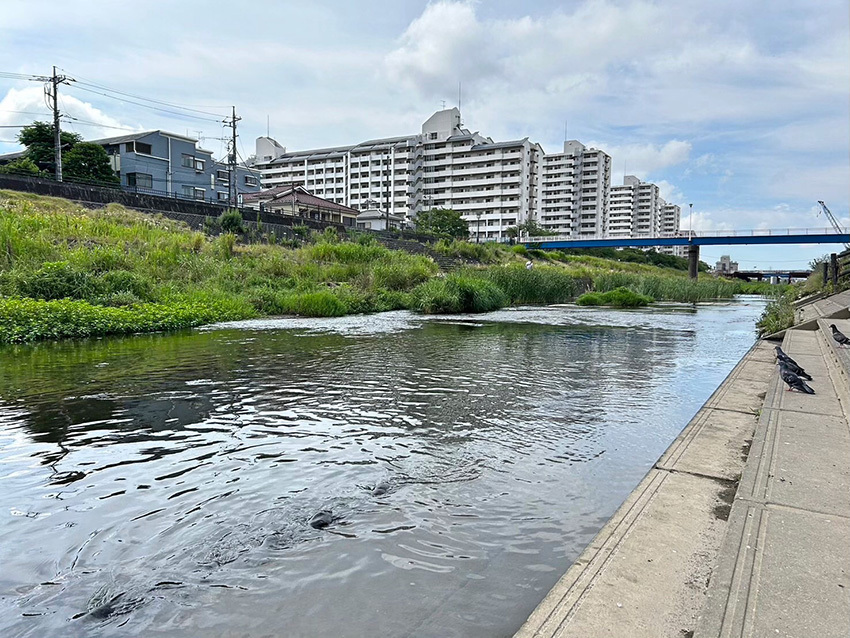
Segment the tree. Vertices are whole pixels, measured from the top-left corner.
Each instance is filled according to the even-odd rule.
[[[110,164],[109,158],[103,147],[96,143],[84,142],[77,142],[72,149],[63,155],[63,173],[69,178],[79,180],[119,184],[120,180]]]
[[[518,231],[521,231],[529,237],[544,236],[553,236],[559,234],[549,230],[539,224],[534,219],[530,219],[525,222],[517,226]]]
[[[0,173],[34,176],[38,176],[42,174],[37,165],[32,160],[27,157],[23,157],[12,161],[4,165],[0,165]]]
[[[40,170],[46,171],[51,174],[55,174],[54,128],[52,124],[37,121],[32,124],[23,128],[18,135],[18,141],[27,147],[26,157],[33,161]],[[63,160],[66,152],[83,140],[78,134],[61,131],[60,136]]]
[[[429,211],[422,212],[415,218],[416,231],[420,232],[460,239],[468,239],[469,235],[469,230],[468,223],[462,219],[460,213],[450,209],[438,209],[434,208]]]

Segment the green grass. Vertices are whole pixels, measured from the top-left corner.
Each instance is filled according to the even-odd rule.
[[[622,287],[606,292],[589,292],[582,295],[576,300],[577,305],[590,306],[611,306],[621,308],[632,308],[645,306],[655,301],[651,297],[637,293],[628,288]]]
[[[794,325],[795,321],[795,315],[792,303],[796,298],[798,290],[795,286],[786,286],[782,292],[767,304],[762,314],[757,322],[757,330],[760,337],[772,334],[788,328]]]
[[[642,263],[627,263],[590,255],[572,255],[493,243],[439,242],[433,249],[473,264],[446,276],[430,258],[385,248],[369,236],[354,233],[348,242],[331,229],[323,233],[309,233],[306,228],[297,229],[301,244],[242,244],[238,235],[229,232],[213,238],[161,216],[138,213],[113,204],[97,210],[85,209],[69,201],[9,191],[0,192],[0,343],[177,329],[221,320],[285,314],[320,317],[408,308],[424,312],[484,312],[513,304],[547,304],[571,301],[589,291],[605,293],[622,287],[657,300],[696,301],[729,297],[743,290],[744,284],[706,277],[691,282],[683,272]],[[524,266],[528,258],[536,263],[530,270]]]
[[[414,308],[422,312],[432,314],[475,313],[492,311],[509,305],[509,298],[499,286],[487,280],[454,273],[442,278],[432,279],[413,290]]]

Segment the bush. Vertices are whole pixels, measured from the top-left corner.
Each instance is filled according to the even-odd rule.
[[[756,324],[758,335],[761,337],[779,332],[793,326],[795,322],[795,315],[794,308],[792,304],[796,297],[796,288],[788,286],[778,297],[768,303]]]
[[[621,287],[614,290],[602,293],[596,292],[589,292],[582,295],[576,300],[576,303],[583,306],[598,306],[602,305],[623,308],[629,308],[646,306],[654,301],[651,297],[637,293],[625,287]]]
[[[451,274],[441,279],[432,279],[413,290],[414,307],[422,312],[430,314],[447,314],[469,312],[486,312],[498,309],[508,305],[509,300],[506,294],[496,285],[490,281],[465,276],[457,274]]]
[[[242,215],[240,211],[236,210],[227,210],[218,217],[218,227],[223,231],[227,233],[241,234],[245,232]]]

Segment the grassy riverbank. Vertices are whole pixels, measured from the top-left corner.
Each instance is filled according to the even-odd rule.
[[[695,301],[730,297],[737,292],[757,292],[743,284],[707,278],[692,283],[682,271],[581,255],[532,251],[492,244],[478,246],[458,241],[435,248],[467,262],[466,266],[447,275],[428,257],[390,250],[362,236],[353,241],[341,241],[333,232],[315,236],[298,247],[258,244],[242,245],[232,233],[212,238],[163,217],[143,214],[115,205],[93,211],[63,200],[0,190],[0,344],[66,337],[79,337],[185,328],[219,321],[272,315],[333,316],[407,308],[424,312],[481,312],[513,304],[559,303],[569,301],[588,291],[607,292],[623,287],[656,300]],[[536,266],[528,271],[524,264],[530,257]]]

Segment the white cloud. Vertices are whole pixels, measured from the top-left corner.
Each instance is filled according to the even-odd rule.
[[[603,150],[612,157],[614,175],[621,175],[625,163],[625,173],[644,179],[661,169],[682,164],[688,160],[692,149],[691,143],[679,140],[670,140],[662,145],[656,144],[628,144],[620,145],[601,142],[590,142],[589,145]]]
[[[64,115],[60,125],[62,129],[77,132],[86,139],[94,139],[119,135],[140,128],[125,124],[90,104],[70,95],[63,95],[60,90],[60,110]],[[0,102],[0,125],[12,126],[29,124],[34,121],[52,122],[52,113],[45,103],[43,87],[33,86],[22,89],[11,88]],[[20,129],[15,128],[8,139],[16,137]]]

